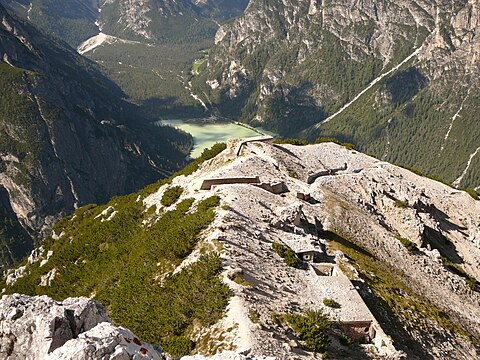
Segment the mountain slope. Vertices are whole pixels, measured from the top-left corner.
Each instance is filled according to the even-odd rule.
[[[435,0],[388,2],[369,1],[359,4],[351,1],[293,2],[253,0],[244,15],[221,27],[216,36],[216,44],[210,54],[209,63],[193,83],[196,93],[204,91],[222,114],[266,127],[286,136],[299,135],[303,137],[333,136],[355,144],[363,151],[376,154],[386,160],[413,166],[431,175],[438,176],[465,187],[480,186],[475,164],[480,160],[476,154],[467,168],[470,157],[480,145],[478,129],[475,118],[480,102],[477,96],[480,87],[479,60],[479,10],[477,0],[445,2]]]
[[[3,202],[11,208],[9,220],[21,225],[34,237],[41,231],[46,230],[60,214],[65,215],[85,203],[104,202],[115,195],[130,192],[165,175],[183,163],[185,154],[190,145],[191,138],[172,129],[158,129],[143,125],[137,109],[121,99],[122,93],[117,87],[99,73],[91,63],[71,50],[45,37],[29,25],[16,22],[0,5],[0,87],[2,94],[0,101],[0,142],[1,165],[0,184],[7,199]],[[24,256],[25,252],[19,251],[11,255],[14,260]],[[2,264],[11,260],[3,257]]]
[[[134,194],[114,199],[105,206],[83,208],[57,224],[55,237],[26,262],[21,271],[9,272],[5,293],[47,294],[58,300],[71,296],[91,295],[105,304],[117,325],[127,326],[144,340],[162,345],[167,353],[181,355],[191,352],[206,355],[217,353],[219,359],[276,357],[280,359],[309,359],[326,350],[332,358],[446,359],[469,359],[478,357],[480,287],[478,283],[480,254],[479,235],[480,203],[466,193],[398,167],[332,143],[305,146],[279,145],[255,141],[232,141],[224,151],[198,168],[194,167],[167,182],[160,182]],[[217,154],[211,151],[205,159]],[[328,315],[328,324],[321,313]]]
[[[124,0],[96,1],[63,0],[59,1],[47,0],[2,0],[1,3],[17,15],[29,21],[37,27],[54,36],[67,42],[73,47],[77,47],[82,42],[102,31],[107,34],[125,39],[154,42],[165,41],[173,42],[178,41],[186,42],[199,41],[213,38],[218,23],[230,18],[241,14],[247,4],[246,0],[235,1],[229,0],[212,0],[204,1],[182,0],[177,1],[167,0],[142,0],[128,1]]]

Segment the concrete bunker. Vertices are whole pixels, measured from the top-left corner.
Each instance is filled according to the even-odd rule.
[[[280,181],[276,182],[264,183],[256,184],[253,185],[261,188],[271,193],[276,194],[281,194],[289,191],[288,188],[284,182]]]
[[[375,330],[372,326],[373,321],[369,320],[363,321],[359,320],[357,321],[339,321],[338,323],[343,333],[355,342],[363,344],[367,344],[372,343],[372,341],[375,337]]]
[[[341,167],[328,169],[321,170],[315,173],[308,175],[307,179],[307,183],[309,184],[313,184],[317,178],[324,176],[335,175],[336,175],[337,172],[346,170],[347,168],[347,163],[343,163],[345,164]]]
[[[311,263],[315,263],[319,262],[322,255],[322,252],[317,249],[302,249],[300,250],[295,250],[296,256],[301,260],[305,262]]]
[[[273,142],[274,138],[272,136],[268,135],[260,135],[262,136],[247,138],[245,139],[240,142],[237,149],[236,154],[237,157],[240,156],[241,152],[243,146],[250,142]],[[237,123],[239,124],[239,125],[247,127],[252,129],[254,128],[249,127],[244,124]]]
[[[258,176],[254,177],[241,177],[225,178],[207,179],[203,180],[200,190],[210,190],[213,186],[217,185],[234,184],[259,184],[260,180]]]

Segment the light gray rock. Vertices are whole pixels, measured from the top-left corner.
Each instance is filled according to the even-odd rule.
[[[114,326],[108,316],[104,307],[92,299],[82,297],[78,298],[69,298],[60,303],[46,296],[31,296],[15,294],[3,296],[0,302],[0,359],[17,360],[54,360],[67,359],[84,360],[88,359],[117,360],[141,359],[162,360],[161,349],[142,342],[129,330]]]

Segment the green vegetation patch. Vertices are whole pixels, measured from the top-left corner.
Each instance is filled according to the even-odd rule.
[[[350,143],[342,142],[339,140],[335,138],[331,137],[319,137],[312,143],[315,144],[326,143],[330,142],[343,146],[347,149],[349,150],[353,150],[355,149],[355,145]],[[287,144],[299,146],[303,146],[311,144],[308,140],[304,139],[294,138],[285,138],[283,139],[278,139],[274,140],[275,145],[276,144]]]
[[[259,324],[260,322],[260,315],[256,310],[250,309],[248,313],[249,319],[255,324]]]
[[[282,244],[276,243],[274,242],[272,245],[273,249],[275,250],[277,254],[283,258],[288,266],[298,268],[301,262],[300,260],[295,253],[291,248]]]
[[[226,149],[226,143],[217,143],[210,148],[206,149],[202,152],[201,156],[197,158],[191,162],[181,170],[175,173],[167,179],[162,179],[154,183],[149,185],[140,191],[139,194],[146,196],[155,192],[162,186],[170,183],[176,177],[181,175],[188,176],[195,172],[200,166],[204,162],[213,158]]]
[[[244,279],[238,274],[234,274],[229,276],[230,280],[231,280],[240,285],[243,286],[249,287],[253,285],[253,284],[248,281]]]
[[[395,202],[395,206],[401,208],[408,208],[409,206],[409,205],[408,201],[404,200],[402,200],[396,199]]]
[[[287,314],[283,315],[283,318],[288,324],[291,329],[297,333],[298,338],[304,342],[307,348],[316,352],[325,352],[330,342],[328,335],[328,331],[330,330],[332,324],[329,320],[326,314],[325,314],[320,310],[311,310],[301,314]]]
[[[332,299],[326,298],[323,299],[323,304],[328,307],[335,308],[339,308],[342,306],[339,303]]]
[[[291,138],[288,138],[284,139],[278,139],[274,140],[274,143],[277,144],[288,144],[300,146],[308,145],[309,143],[308,141],[304,139]]]
[[[57,234],[65,232],[59,240],[47,239],[44,245],[47,251],[52,249],[53,255],[41,269],[38,263],[28,266],[29,274],[6,289],[6,293],[45,294],[59,300],[72,296],[93,296],[107,307],[110,316],[116,324],[129,328],[145,341],[163,346],[166,351],[175,356],[188,354],[194,346],[188,336],[193,326],[210,326],[223,316],[230,294],[228,287],[220,281],[219,275],[222,270],[221,259],[214,253],[206,253],[196,262],[174,275],[167,276],[195,248],[200,234],[214,219],[219,200],[216,196],[200,201],[192,211],[193,198],[179,202],[175,210],[165,212],[154,224],[144,227],[142,223],[146,216],[142,201],[136,201],[139,193],[121,197],[115,197],[105,206],[85,206],[76,211],[73,215],[60,221],[55,228]],[[58,272],[49,287],[40,286],[41,277],[55,268]],[[113,207],[117,213],[108,221],[101,222],[97,216],[109,206]]]
[[[184,190],[181,186],[175,186],[167,189],[164,193],[160,202],[161,202],[162,205],[167,207],[173,204],[178,201]]]
[[[462,188],[461,190],[465,191],[466,192],[475,200],[479,200],[480,198],[480,193],[475,190],[476,189],[468,188]]]
[[[396,239],[400,241],[405,248],[410,252],[408,253],[413,253],[418,250],[418,248],[416,244],[405,238],[399,236],[395,236]]]
[[[441,259],[444,266],[455,274],[463,278],[469,287],[475,292],[478,288],[479,283],[478,282],[474,277],[470,275],[462,269],[459,265],[454,263],[444,256],[442,256]]]

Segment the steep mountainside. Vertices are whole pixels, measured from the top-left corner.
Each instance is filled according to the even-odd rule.
[[[14,13],[20,17],[29,21],[38,28],[65,41],[74,47],[84,40],[98,33],[98,28],[95,23],[98,15],[98,0],[64,0],[60,1],[56,0],[2,0],[1,3],[12,13]]]
[[[161,129],[143,125],[136,108],[121,99],[121,91],[97,71],[91,62],[83,58],[73,51],[39,34],[37,30],[26,24],[22,24],[10,17],[4,8],[0,6],[0,138],[0,188],[2,222],[8,225],[1,235],[0,266],[26,255],[26,248],[34,246],[27,235],[34,236],[50,226],[57,217],[71,212],[77,207],[87,203],[105,202],[115,195],[128,193],[167,174],[172,170],[184,164],[184,157],[190,146],[191,138],[170,128]]]
[[[62,0],[0,0],[5,5],[18,16],[29,21],[39,28],[67,42],[81,53],[98,63],[109,78],[116,82],[130,99],[141,106],[146,112],[158,118],[166,116],[179,117],[193,116],[198,117],[205,116],[205,109],[193,94],[189,83],[190,73],[196,61],[201,63],[206,55],[204,51],[212,46],[215,33],[220,23],[241,14],[247,5],[248,0],[107,0],[96,1]]]
[[[146,40],[150,42],[183,40],[184,42],[193,39],[200,40],[206,38],[213,38],[218,22],[241,14],[247,4],[247,0],[106,0],[5,0],[0,1],[10,10],[32,22],[37,27],[68,42],[72,47],[76,47],[83,41],[97,34],[100,30],[107,34],[130,40]]]
[[[240,14],[246,6],[247,0],[236,1],[232,0],[223,1],[219,0],[196,1],[192,0],[140,0],[134,1],[114,0],[112,1],[105,1],[100,5],[101,12],[99,16],[99,26],[105,33],[133,40],[146,40],[152,42],[174,42],[178,41],[185,42],[199,42],[203,40],[212,38],[218,26],[218,22]]]
[[[243,15],[220,28],[207,65],[200,69],[201,74],[193,82],[195,93],[205,92],[221,114],[266,127],[287,136],[298,134],[303,137],[334,136],[356,144],[360,149],[392,162],[400,162],[465,187],[480,186],[480,162],[478,114],[480,104],[479,5],[477,0],[447,1],[430,0],[382,1],[313,1],[308,2],[252,0]]]
[[[232,141],[225,150],[199,167],[200,161],[210,158],[225,148],[218,145],[174,178],[150,186],[137,193],[114,199],[104,206],[82,208],[56,225],[55,235],[29,257],[21,268],[8,272],[4,293],[46,294],[59,301],[71,296],[92,296],[105,305],[115,323],[129,328],[143,340],[162,346],[165,352],[175,356],[194,353],[193,359],[204,359],[201,355],[216,354],[215,359],[319,359],[325,351],[331,359],[473,359],[479,357],[480,319],[480,203],[466,193],[398,167],[333,143],[303,146],[281,145],[255,141]],[[72,343],[67,342],[61,349],[67,354]],[[25,336],[19,326],[17,339]],[[18,343],[11,341],[12,355]]]

